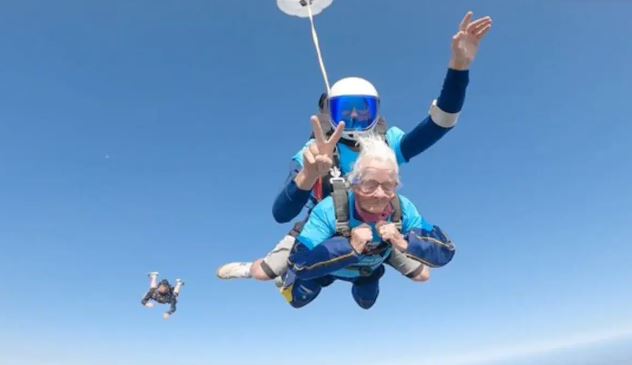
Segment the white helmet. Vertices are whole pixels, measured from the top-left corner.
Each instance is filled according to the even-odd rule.
[[[379,115],[379,96],[377,90],[371,83],[364,79],[357,77],[347,77],[338,81],[331,87],[328,99],[328,107],[330,115],[332,127],[335,128],[341,122],[345,122],[345,129],[343,133],[343,138],[351,140],[356,140],[361,135],[372,130],[377,123]]]

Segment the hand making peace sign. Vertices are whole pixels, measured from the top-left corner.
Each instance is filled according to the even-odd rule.
[[[315,116],[311,116],[311,121],[315,140],[304,152],[304,168],[309,176],[316,177],[316,178],[327,175],[333,164],[333,154],[337,144],[341,137],[344,130],[344,122],[341,122],[334,131],[332,135],[327,139],[323,131],[319,119]]]
[[[470,10],[465,16],[460,24],[458,32],[453,36],[452,45],[452,56],[449,67],[456,70],[467,70],[470,66],[477,54],[481,41],[492,27],[492,19],[488,16],[472,21],[473,14]]]
[[[326,139],[318,117],[312,115],[311,120],[314,137],[314,142],[309,145],[305,150],[303,154],[303,169],[299,172],[295,178],[295,182],[298,187],[303,190],[311,190],[313,186],[320,177],[326,175],[333,164],[333,154],[337,143],[340,139],[344,130],[344,123],[340,122],[331,137]]]

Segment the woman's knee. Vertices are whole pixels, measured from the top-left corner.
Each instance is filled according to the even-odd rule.
[[[274,279],[274,277],[270,277],[268,274],[262,267],[263,260],[259,259],[253,263],[250,269],[250,271],[251,277],[257,280],[266,281]]]

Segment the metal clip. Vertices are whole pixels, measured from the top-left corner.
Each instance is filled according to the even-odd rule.
[[[334,182],[339,183],[343,183],[346,188],[346,179],[341,176],[342,174],[339,168],[335,166],[330,169],[330,177],[331,175],[330,182],[333,186]]]

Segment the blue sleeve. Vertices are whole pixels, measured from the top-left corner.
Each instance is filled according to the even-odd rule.
[[[469,70],[460,71],[451,69],[449,69],[444,80],[443,88],[437,101],[437,106],[442,110],[449,113],[457,113],[461,111],[464,103],[467,86],[469,82]]]
[[[300,214],[301,210],[308,203],[312,191],[299,189],[294,180],[297,174],[302,170],[303,164],[303,150],[311,143],[311,139],[292,159],[291,168],[289,175],[283,188],[276,198],[273,205],[273,218],[279,223],[285,223],[290,221]]]
[[[405,236],[408,243],[408,247],[406,254],[431,267],[440,267],[445,265],[451,261],[455,252],[454,246],[450,240],[438,226],[431,224],[421,217],[416,207],[406,198],[400,195],[400,201],[403,217],[402,232]]]
[[[308,203],[312,191],[299,189],[294,180],[300,169],[293,160],[293,167],[289,175],[286,183],[281,192],[277,196],[273,205],[273,216],[277,223],[285,223],[290,221],[300,214],[301,210]]]
[[[444,136],[451,128],[444,128],[438,125],[428,116],[410,132],[403,136],[401,143],[401,154],[406,162],[424,151]],[[469,70],[461,71],[448,69],[440,95],[437,101],[437,106],[442,110],[448,113],[456,113],[460,112],[464,103],[466,89],[469,82]]]
[[[359,262],[359,257],[353,250],[348,238],[340,236],[336,236],[325,241],[311,249],[300,241],[289,259],[292,264],[292,270],[298,278],[306,280],[324,276],[348,266]]]
[[[426,229],[415,229],[406,236],[408,243],[406,254],[431,267],[441,267],[449,263],[452,259],[455,253],[455,247],[451,241],[438,226],[432,226],[430,230]]]

